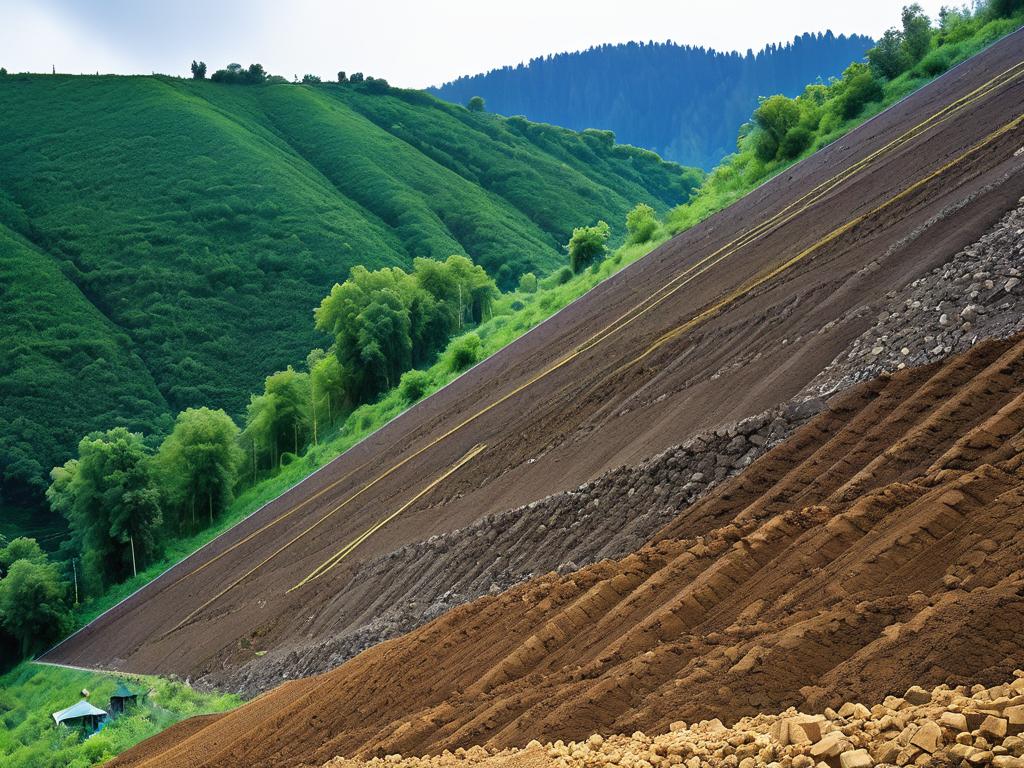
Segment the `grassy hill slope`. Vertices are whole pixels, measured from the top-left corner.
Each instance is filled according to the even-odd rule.
[[[0,78],[0,262],[4,271],[3,321],[10,332],[0,344],[0,476],[7,505],[37,493],[49,467],[62,461],[84,430],[121,424],[159,432],[170,414],[190,405],[212,405],[239,414],[245,399],[267,373],[299,360],[316,344],[310,310],[354,266],[410,265],[413,257],[468,254],[507,287],[526,271],[544,273],[565,261],[562,249],[573,227],[602,218],[617,222],[639,200],[664,210],[687,198],[699,175],[632,147],[615,146],[604,132],[578,132],[466,111],[419,92],[363,86],[269,84],[238,86],[156,77],[85,77],[22,75]]]

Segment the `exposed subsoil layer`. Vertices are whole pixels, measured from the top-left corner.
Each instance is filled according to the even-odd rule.
[[[650,456],[704,429],[756,414],[794,395],[870,324],[848,311],[924,274],[984,232],[1024,193],[1023,157],[1014,154],[1024,143],[1024,32],[1018,32],[645,258],[427,400],[47,654],[46,661],[191,676],[250,660],[261,650],[309,642],[320,610],[349,580],[360,563],[404,545],[580,484],[606,470]],[[937,215],[956,206],[953,217]]]
[[[1010,679],[1024,648],[1024,335],[1009,340],[984,342],[955,358],[871,381],[834,398],[825,411],[739,475],[719,485],[663,529],[652,542],[626,558],[602,561],[565,576],[553,573],[453,610],[411,633],[375,646],[329,673],[281,686],[197,730],[182,725],[181,738],[141,744],[111,764],[121,766],[316,766],[336,755],[431,754],[447,748],[523,746],[528,740],[583,739],[590,734],[664,730],[674,721],[718,717],[726,721],[796,705],[808,712],[850,701],[879,701],[914,684],[994,683]]]

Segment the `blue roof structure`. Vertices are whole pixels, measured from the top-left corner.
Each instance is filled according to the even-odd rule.
[[[107,712],[94,706],[87,701],[83,700],[76,704],[63,710],[53,713],[52,716],[57,724],[59,724],[65,721],[88,716],[107,716]]]

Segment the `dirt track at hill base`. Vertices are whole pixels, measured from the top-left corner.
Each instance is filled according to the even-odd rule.
[[[359,564],[379,554],[586,481],[604,470],[648,456],[710,427],[757,413],[795,394],[867,326],[864,319],[843,321],[850,311],[927,272],[988,228],[1024,193],[1023,157],[1014,156],[1023,143],[1024,78],[1017,76],[968,102],[954,115],[865,163],[863,169],[804,204],[718,263],[701,261],[760,227],[806,195],[1024,59],[1024,33],[1018,32],[707,221],[674,239],[418,406],[44,656],[45,661],[188,676],[251,660],[259,650],[285,647],[340,628],[318,615]],[[689,269],[692,277],[660,303],[592,343],[593,334],[649,299]],[[402,508],[481,444],[484,450],[363,541],[359,536]],[[953,204],[961,206],[952,219],[936,215]],[[327,565],[324,575],[292,589]],[[915,233],[904,247],[889,248]]]
[[[595,732],[664,731],[672,720],[725,719],[797,706],[813,712],[848,701],[879,701],[912,685],[994,683],[1010,678],[1024,647],[1024,335],[1008,341],[984,342],[946,363],[912,369],[859,386],[830,403],[829,409],[733,479],[726,481],[661,531],[653,543],[620,560],[606,560],[566,576],[550,575],[456,609],[405,636],[377,645],[330,673],[286,684],[182,738],[173,748],[143,743],[111,764],[118,766],[316,766],[336,755],[431,754],[458,746],[523,746],[528,740],[581,739]]]

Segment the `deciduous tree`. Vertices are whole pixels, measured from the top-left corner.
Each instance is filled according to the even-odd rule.
[[[188,515],[194,528],[197,508],[206,511],[209,523],[231,503],[240,465],[244,458],[238,443],[239,429],[224,411],[204,407],[187,409],[179,414],[172,431],[161,445],[156,457],[162,485],[168,498],[168,503],[178,510],[180,523]]]
[[[610,227],[606,222],[600,221],[593,226],[575,228],[567,247],[571,267],[574,272],[579,273],[596,260],[603,257],[607,251],[606,242],[610,235]]]
[[[626,224],[629,242],[634,243],[644,243],[649,241],[657,230],[659,225],[654,209],[649,204],[639,203],[627,213]]]
[[[150,456],[140,435],[119,426],[106,432],[91,433],[79,443],[77,461],[71,461],[53,471],[51,486],[46,493],[51,505],[68,519],[73,547],[81,553],[85,578],[96,589],[118,582],[130,576],[138,563],[149,560],[160,551],[159,530],[162,520],[159,494],[151,470]]]
[[[0,622],[5,630],[18,641],[23,657],[43,648],[66,631],[70,622],[66,603],[67,585],[61,578],[55,565],[45,560],[19,559],[13,563],[6,575],[0,582]]]

